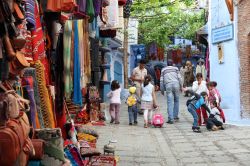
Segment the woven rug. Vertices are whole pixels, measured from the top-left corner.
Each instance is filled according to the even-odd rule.
[[[105,122],[103,121],[99,121],[95,122],[91,122],[93,126],[106,126]]]
[[[117,165],[116,162],[115,156],[101,155],[103,156],[95,156],[91,157],[91,159],[87,166],[115,166]]]

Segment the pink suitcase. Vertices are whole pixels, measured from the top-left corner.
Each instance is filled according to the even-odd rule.
[[[155,127],[162,127],[164,123],[164,119],[162,114],[158,112],[156,112],[153,116],[152,121],[152,125]]]

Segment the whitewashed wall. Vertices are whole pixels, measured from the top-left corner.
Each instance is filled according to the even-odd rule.
[[[230,21],[230,16],[226,5],[225,0],[209,0],[209,12],[208,29],[209,33],[210,65],[210,69],[211,81],[217,81],[219,90],[222,96],[222,101],[221,106],[224,110],[226,116],[227,122],[231,123],[235,123],[235,122],[240,120],[240,98],[239,77],[240,79],[239,70],[239,62],[237,44],[237,9],[235,6],[235,13],[233,22]],[[217,44],[212,44],[211,32],[213,28],[219,27],[227,25],[233,23],[234,25],[234,39],[229,41],[223,42],[224,50],[224,64],[219,64],[218,57],[218,51]]]

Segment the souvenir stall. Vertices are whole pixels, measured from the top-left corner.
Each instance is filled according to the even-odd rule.
[[[65,0],[61,1],[55,0],[0,0],[0,126],[0,165],[12,166],[13,165],[24,166],[28,165],[33,166],[38,166],[42,165],[47,166],[52,165],[57,166],[66,165],[83,166],[89,163],[98,162],[102,158],[93,157],[102,154],[96,150],[96,145],[98,134],[84,123],[92,126],[91,121],[105,120],[101,111],[100,113],[100,98],[98,88],[96,88],[97,82],[93,81],[92,55],[90,52],[91,45],[89,40],[91,30],[89,29],[96,21],[100,14],[103,15],[103,11],[111,3],[107,0]],[[106,159],[115,166],[115,162],[114,157]],[[116,0],[117,5],[124,5],[126,1]],[[104,74],[105,65],[102,65],[101,75],[104,76]]]

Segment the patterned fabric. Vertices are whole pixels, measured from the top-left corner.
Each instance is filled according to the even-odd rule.
[[[25,2],[26,10],[26,14],[25,12],[26,19],[28,23],[27,25],[29,29],[35,29],[36,27],[35,14],[34,16],[35,10],[35,0],[26,0]]]
[[[44,157],[44,160],[43,158],[42,163],[48,163],[48,161],[57,162],[58,159],[60,163],[65,161],[64,153],[63,148],[63,142],[61,130],[60,128],[55,128],[53,129],[49,128],[45,128],[47,129],[35,130],[35,137],[39,139],[42,139],[46,141],[44,150],[45,154],[49,157]],[[45,166],[52,165],[50,164],[49,164]],[[53,166],[57,166],[55,165],[53,165],[52,163]],[[52,157],[52,159],[49,158]]]
[[[34,97],[36,104],[37,115],[38,117],[39,123],[41,128],[44,128],[44,122],[42,112],[41,103],[39,94],[38,85],[36,74],[36,72],[35,68],[26,68],[24,71],[24,77],[31,76],[32,76],[33,80],[33,87],[34,93]]]
[[[83,133],[79,133],[77,134],[78,140],[84,140],[90,142],[96,142],[96,137],[92,135]]]
[[[48,89],[47,89],[45,81],[44,68],[43,64],[39,61],[38,60],[35,64],[37,78],[39,93],[41,101],[41,107],[43,111],[42,112],[44,123],[44,127],[49,128],[53,128],[55,127],[55,123],[54,116],[53,114],[51,101],[49,96]]]
[[[30,109],[31,121],[32,125],[36,130],[36,128],[40,128],[40,126],[37,113],[36,105],[34,96],[33,83],[34,82],[32,76],[25,76],[27,77],[23,77],[22,82],[23,87],[25,88],[28,94],[28,96],[30,103]]]
[[[71,162],[72,166],[84,166],[84,164],[79,151],[77,147],[74,145],[68,145],[65,149],[64,147],[64,151],[66,156]]]

